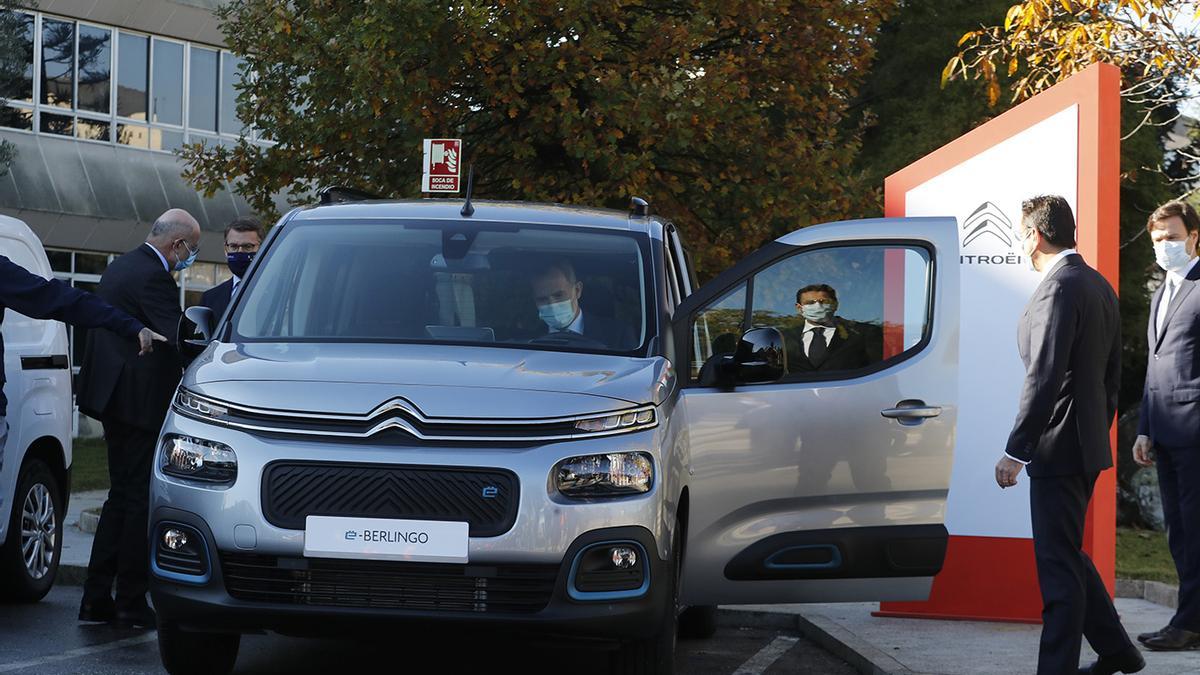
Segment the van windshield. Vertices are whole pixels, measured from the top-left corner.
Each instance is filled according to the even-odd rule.
[[[447,342],[594,352],[632,353],[643,349],[647,335],[647,298],[646,239],[633,233],[496,222],[458,223],[398,219],[383,221],[303,221],[291,223],[267,251],[250,279],[231,321],[235,338],[242,341],[367,342]]]

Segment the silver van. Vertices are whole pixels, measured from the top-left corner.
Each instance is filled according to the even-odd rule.
[[[943,562],[947,539],[944,520],[956,418],[958,315],[958,238],[953,219],[880,219],[813,226],[782,237],[699,288],[680,232],[636,199],[629,212],[519,203],[442,201],[330,203],[291,212],[274,227],[223,317],[192,307],[184,350],[194,354],[166,420],[153,470],[150,523],[152,583],[163,663],[170,673],[229,672],[243,632],[269,630],[292,634],[352,633],[405,622],[457,631],[466,626],[605,640],[614,672],[671,673],[676,636],[711,634],[718,604],[924,599]]]

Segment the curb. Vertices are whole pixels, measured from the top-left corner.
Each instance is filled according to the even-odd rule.
[[[85,509],[80,512],[77,526],[82,531],[90,534],[94,534],[98,527],[102,507],[95,507],[93,508]]]
[[[1178,587],[1170,584],[1160,582],[1128,579],[1116,579],[1116,596],[1122,598],[1142,599],[1160,605],[1173,609],[1178,609]]]
[[[55,586],[61,585],[72,586],[83,586],[87,577],[87,570],[86,566],[64,564],[60,563],[57,572],[54,583]]]

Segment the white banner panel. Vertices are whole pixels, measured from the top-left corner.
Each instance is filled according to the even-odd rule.
[[[1016,487],[1002,490],[995,483],[993,467],[1002,454],[1014,420],[1024,372],[1016,346],[1017,325],[1027,301],[1042,277],[1027,268],[1018,239],[1022,200],[1041,194],[1062,194],[1077,214],[1078,106],[1071,106],[906,193],[906,216],[956,216],[960,227],[961,313],[958,427],[946,521],[950,535],[1031,538],[1027,478],[1023,474]]]

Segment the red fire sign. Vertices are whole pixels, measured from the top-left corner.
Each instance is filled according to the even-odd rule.
[[[433,192],[456,193],[460,191],[461,162],[462,139],[425,139],[422,184],[422,192]]]

